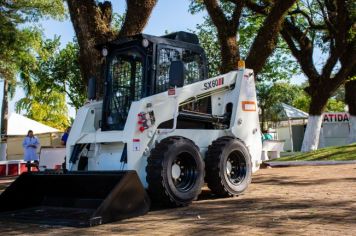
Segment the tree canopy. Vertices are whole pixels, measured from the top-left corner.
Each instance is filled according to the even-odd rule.
[[[15,79],[16,74],[25,66],[34,61],[34,57],[33,50],[37,50],[39,46],[39,40],[41,36],[40,30],[35,27],[29,27],[26,23],[36,22],[40,19],[46,17],[52,17],[58,19],[63,19],[65,12],[64,6],[62,0],[26,0],[8,1],[2,0],[0,3],[0,77],[9,81],[13,84],[16,80]]]
[[[26,96],[18,101],[16,104],[16,110],[19,114],[22,110],[26,112],[27,117],[56,128],[63,130],[69,126],[68,111],[65,95],[66,87],[66,77],[63,78],[62,75],[67,75],[66,71],[71,69],[68,67],[60,67],[66,57],[61,56],[66,53],[68,47],[59,52],[58,53],[59,41],[58,37],[53,40],[45,40],[41,41],[41,49],[36,57],[36,67],[32,67],[28,68],[21,73],[20,77]]]
[[[39,67],[32,70],[35,74],[35,79],[38,84],[44,91],[49,90],[55,90],[67,96],[68,98],[68,104],[76,109],[80,108],[84,103],[86,99],[86,89],[82,82],[79,64],[78,62],[79,52],[78,44],[75,42],[69,42],[62,50],[60,47],[59,37],[55,37],[55,40],[45,40],[42,47],[45,52],[41,52],[42,55],[47,54],[42,57],[41,62],[36,61]],[[51,47],[50,52],[45,49],[49,47]],[[39,72],[42,76],[37,76]]]
[[[283,40],[279,40],[277,45],[274,51],[266,61],[257,77],[257,82],[264,82],[289,81],[294,76],[300,73],[300,69],[296,61],[289,53],[288,47]],[[209,18],[205,18],[204,22],[196,27],[195,33],[198,35],[200,42],[206,53],[209,63],[209,76],[212,77],[220,74],[220,69],[222,65],[219,40],[218,42],[216,27],[214,26]],[[260,16],[246,13],[245,15],[241,17],[241,23],[238,36],[236,43],[239,43],[240,53],[241,60],[242,59],[246,58],[257,34],[259,29],[263,25],[264,18]],[[191,12],[195,14],[195,9],[191,7]]]
[[[3,121],[1,123],[1,131],[2,139],[7,132],[8,106],[8,91],[12,97],[13,96],[16,88],[16,76],[21,72],[29,69],[27,68],[35,67],[36,58],[36,52],[40,49],[41,31],[38,27],[29,25],[37,22],[41,19],[46,18],[64,19],[65,15],[65,9],[62,0],[18,0],[14,1],[0,0],[0,78],[5,80],[4,98],[2,112]]]
[[[272,121],[276,122],[279,121],[281,112],[281,103],[285,103],[291,105],[293,105],[295,101],[301,95],[302,91],[301,87],[297,85],[292,85],[286,82],[278,82],[274,83],[259,83],[257,86],[257,95],[259,102],[259,107],[261,110],[261,125],[262,129],[267,129],[266,121]]]
[[[309,114],[314,115],[319,115],[323,112],[328,100],[337,89],[341,85],[352,75],[352,71],[356,64],[356,37],[355,30],[353,25],[355,21],[355,4],[351,1],[346,0],[336,1],[325,1],[305,0],[299,2],[286,18],[281,32],[293,55],[297,60],[308,79],[310,85],[306,87],[306,91],[311,97],[311,102]],[[320,52],[326,59],[319,65],[314,59],[315,53]]]
[[[26,97],[19,100],[16,104],[16,112],[20,113],[21,111],[25,111],[27,117],[42,123],[61,130],[65,130],[70,124],[68,117],[68,110],[67,105],[64,94],[60,92],[55,90],[47,91],[43,89],[36,83],[32,82],[27,84],[31,92],[26,94]]]
[[[237,68],[237,61],[241,58],[240,49],[241,42],[237,40],[237,35],[241,25],[242,20],[241,19],[245,14],[249,14],[248,6],[252,4],[252,1],[246,0],[225,1],[211,0],[198,1],[192,0],[190,8],[192,12],[201,11],[202,9],[206,9],[212,22],[216,28],[221,51],[221,56],[222,64],[220,71],[223,73],[230,71]],[[263,22],[260,26],[245,59],[248,67],[254,70],[257,75],[260,72],[267,59],[273,52],[277,44],[278,38],[278,34],[281,28],[285,15],[290,7],[297,1],[295,0],[278,0],[269,5],[268,10],[268,14],[264,17]]]

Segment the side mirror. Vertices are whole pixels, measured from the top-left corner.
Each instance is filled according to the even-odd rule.
[[[184,83],[185,75],[185,70],[184,63],[180,60],[176,61],[172,61],[169,70],[169,86],[172,87],[183,87]]]
[[[96,79],[93,77],[91,77],[88,82],[88,99],[91,100],[95,100],[96,98]]]

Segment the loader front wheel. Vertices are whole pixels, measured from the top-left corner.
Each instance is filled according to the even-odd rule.
[[[205,159],[206,169],[206,175],[205,179],[212,192],[217,195],[222,197],[239,195],[246,190],[251,181],[252,167],[249,151],[242,141],[239,140],[232,137],[221,137],[213,142],[208,148]]]
[[[174,136],[162,140],[151,152],[146,169],[148,186],[148,191],[153,202],[160,205],[171,206],[184,206],[188,205],[197,198],[201,191],[202,186],[204,183],[204,163],[202,159],[198,147],[190,140],[182,137]]]

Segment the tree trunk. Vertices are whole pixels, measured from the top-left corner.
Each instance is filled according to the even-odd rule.
[[[261,131],[264,132],[265,130],[265,124],[264,126],[265,122],[265,108],[264,107],[260,107],[261,111]]]
[[[96,78],[97,82],[97,96],[98,98],[102,96],[104,81],[101,71],[102,57],[99,51],[94,47],[98,44],[104,43],[109,40],[113,39],[114,35],[111,28],[111,24],[112,10],[111,3],[106,1],[103,3],[96,4],[96,1],[92,0],[81,1],[71,0],[67,0],[71,20],[74,28],[80,49],[79,62],[84,85],[87,86],[88,80],[92,77]]]
[[[255,74],[258,74],[262,69],[266,62],[266,61],[275,49],[277,44],[280,30],[284,21],[284,17],[287,12],[296,1],[297,0],[278,0],[273,6],[271,10],[267,16],[262,26],[259,30],[257,35],[252,45],[248,55],[246,59],[246,66],[254,70]]]
[[[237,69],[237,63],[240,57],[239,49],[237,41],[237,34],[235,31],[235,34],[229,35],[225,33],[218,34],[219,42],[221,46],[221,55],[222,61],[220,71],[222,73],[226,73],[233,70]]]
[[[322,122],[322,114],[325,109],[329,96],[324,94],[318,93],[317,93],[312,96],[311,97],[311,101],[309,109],[309,114],[307,126],[305,132],[301,151],[303,152],[307,152],[312,151],[318,149],[321,128]]]
[[[308,120],[307,126],[305,132],[301,150],[302,152],[306,152],[313,151],[318,149],[319,140],[322,121],[322,115],[309,115]]]
[[[237,69],[237,63],[240,57],[239,46],[237,40],[237,33],[239,28],[240,18],[244,4],[244,1],[236,1],[233,12],[230,17],[227,17],[224,11],[220,4],[218,0],[204,0],[204,3],[211,19],[217,30],[219,43],[221,47],[221,56],[222,60],[220,70],[221,73],[226,73],[232,70]]]
[[[351,80],[345,84],[345,101],[347,104],[349,108],[350,119],[349,121],[350,127],[350,131],[348,141],[348,143],[352,143],[356,142],[356,80]]]
[[[119,37],[122,37],[134,35],[142,32],[142,31],[146,25],[154,7],[156,6],[157,0],[126,0],[127,6],[126,15],[121,31],[120,29]]]
[[[356,115],[351,115],[350,113],[350,121],[349,119],[350,131],[348,141],[349,144],[354,143],[356,143]]]
[[[239,45],[237,39],[237,33],[239,29],[239,23],[242,10],[246,3],[249,8],[250,8],[256,5],[250,1],[230,1],[235,3],[235,8],[231,17],[227,17],[223,9],[217,0],[203,0],[212,21],[216,27],[218,32],[218,37],[221,48],[221,55],[222,61],[220,70],[222,74],[237,69],[238,65],[237,64],[240,59]],[[284,17],[288,10],[297,0],[277,0],[268,12],[264,7],[260,13],[267,16],[254,41],[246,61],[246,65],[250,68],[254,70],[256,75],[261,70],[267,59],[276,47],[279,32],[284,19]]]
[[[6,160],[7,146],[7,137],[8,117],[8,81],[5,79],[4,78],[3,95],[2,107],[1,116],[2,120],[1,121],[1,138],[0,155],[0,160],[2,161]]]
[[[100,52],[94,47],[99,44],[103,44],[116,38],[141,33],[144,27],[147,23],[149,17],[157,1],[158,0],[133,0],[127,1],[126,17],[122,29],[120,33],[114,31],[111,26],[112,18],[112,6],[110,1],[99,2],[94,0],[76,1],[78,0],[67,0],[70,16],[76,35],[80,49],[80,53],[79,60],[83,82],[86,87],[88,81],[91,77],[95,77],[97,82],[97,98],[101,98],[104,90],[103,88],[105,80],[103,73],[102,65],[104,60]]]
[[[1,128],[1,138],[2,142],[6,142],[7,138],[6,139],[7,134],[8,118],[8,82],[5,78],[4,82],[3,91],[2,111],[0,112],[2,112],[1,117],[2,117]]]

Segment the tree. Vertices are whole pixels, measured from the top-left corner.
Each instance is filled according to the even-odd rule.
[[[3,117],[1,131],[2,139],[7,132],[8,108],[8,92],[10,92],[10,96],[13,96],[16,85],[16,75],[24,68],[34,66],[34,51],[37,51],[41,35],[39,30],[33,27],[27,27],[24,23],[36,22],[40,19],[47,17],[52,17],[58,19],[63,19],[64,17],[65,9],[62,0],[38,0],[36,1],[20,0],[14,1],[0,1],[0,78],[4,80],[5,85],[3,107],[2,113]]]
[[[46,90],[49,89],[54,89],[62,94],[66,94],[69,99],[68,103],[76,109],[78,109],[82,106],[86,99],[86,89],[82,82],[82,80],[78,61],[79,57],[79,48],[77,42],[71,42],[66,45],[64,49],[59,50],[59,38],[55,38],[54,40],[48,40],[47,43],[50,43],[52,41],[54,47],[51,52],[52,54],[48,57],[46,62],[47,66],[43,72],[47,76],[37,77],[38,82],[41,84],[42,89]]]
[[[336,91],[333,96],[333,98],[334,96],[336,100],[341,101],[345,101],[345,85],[341,85]]]
[[[27,92],[25,97],[19,100],[16,104],[16,112],[19,113],[22,111],[25,111],[27,117],[42,123],[61,130],[65,130],[70,124],[68,117],[68,111],[66,102],[65,98],[65,94],[55,90],[45,90],[35,83],[31,82],[26,85],[27,89],[30,93]]]
[[[289,95],[294,95],[298,93],[294,89],[300,90],[298,86],[294,86],[281,82],[284,81],[288,82],[292,76],[298,73],[299,69],[295,60],[288,55],[289,52],[286,43],[281,40],[277,42],[273,41],[272,44],[276,43],[275,48],[271,55],[265,60],[265,64],[261,68],[255,67],[259,71],[257,79],[257,95],[262,114],[262,129],[267,120],[277,120],[275,106],[281,102],[291,104],[292,100]],[[209,76],[214,76],[219,75],[220,71],[224,72],[224,67],[228,68],[227,71],[236,67],[237,63],[235,58],[230,61],[231,66],[224,66],[222,58],[223,52],[219,53],[222,46],[219,42],[218,32],[218,28],[214,26],[212,19],[206,18],[203,24],[197,26],[197,30],[194,32],[198,35],[201,44],[207,55],[209,63]],[[238,54],[240,58],[247,58],[251,52],[250,48],[254,45],[257,47],[255,41],[258,35],[261,35],[260,28],[261,30],[267,20],[259,15],[253,14],[246,7],[238,20],[241,22],[235,32],[234,39],[238,49]],[[236,12],[236,7],[232,3],[225,1],[221,1],[220,7],[223,12],[231,18]],[[204,9],[204,6],[196,1],[191,1],[190,10],[193,14]],[[261,65],[264,63],[260,62],[255,64]],[[276,85],[272,83],[279,81]],[[232,53],[236,56],[236,51]],[[288,90],[283,92],[283,88]],[[238,29],[238,37],[236,35]]]
[[[309,110],[311,100],[309,95],[307,94],[303,91],[293,102],[293,106],[297,108],[306,112],[310,111]],[[335,98],[329,98],[327,103],[326,105],[325,112],[344,112],[345,110],[345,103],[342,101],[338,100]]]
[[[295,99],[291,105],[298,109],[303,110],[301,111],[308,112],[309,110],[310,102],[310,98],[303,90],[296,99]],[[303,89],[302,87],[301,89]]]
[[[284,22],[281,33],[292,53],[300,65],[303,71],[308,78],[309,85],[305,90],[311,98],[309,109],[309,120],[302,147],[302,151],[307,151],[316,149],[319,141],[319,136],[322,119],[321,114],[325,109],[328,100],[340,85],[341,85],[350,77],[351,71],[356,62],[355,49],[355,36],[353,22],[355,22],[355,5],[352,1],[344,0],[337,1],[301,0],[288,14]],[[256,12],[263,15],[267,14],[264,10],[266,6],[253,3],[250,8]],[[322,65],[314,61],[314,57],[317,53],[321,54],[326,59]]]
[[[325,112],[345,112],[345,103],[342,101],[340,101],[334,98],[329,98],[326,105]]]
[[[261,110],[261,124],[262,130],[267,129],[266,121],[272,121],[276,122],[280,120],[281,116],[281,103],[292,105],[296,99],[298,99],[303,91],[301,87],[297,85],[292,85],[286,82],[277,82],[273,83],[259,83],[257,86],[257,97],[259,101],[259,107]]]
[[[155,5],[158,0],[134,0],[126,1],[127,7],[125,15],[125,19],[119,32],[116,31],[112,21],[113,16],[112,11],[112,6],[110,1],[99,2],[94,0],[79,1],[75,0],[67,0],[70,16],[77,38],[80,50],[79,60],[83,82],[85,86],[90,77],[95,77],[97,81],[97,98],[101,97],[103,92],[104,78],[102,74],[102,65],[103,59],[100,53],[95,47],[96,45],[103,44],[115,38],[133,35],[142,32]]]
[[[40,47],[41,49],[36,57],[36,67],[29,67],[21,73],[20,77],[26,96],[18,101],[16,104],[16,111],[18,112],[25,111],[27,116],[32,119],[62,130],[69,126],[68,111],[64,91],[67,84],[61,84],[63,78],[58,78],[58,76],[65,75],[68,73],[61,73],[67,68],[56,68],[58,65],[58,60],[60,53],[58,53],[59,41],[58,37],[53,40],[42,40]]]
[[[356,40],[353,23],[355,22],[355,4],[351,1],[344,0],[334,1],[305,0],[300,2],[295,9],[291,11],[284,22],[281,33],[284,39],[287,43],[293,55],[297,60],[306,76],[308,77],[309,85],[305,90],[311,98],[308,123],[303,142],[302,151],[306,151],[315,150],[318,145],[322,118],[321,114],[325,109],[328,100],[340,85],[341,85],[350,77],[352,70],[356,65]],[[314,59],[315,51],[319,51],[326,59],[322,66],[316,65]]]
[[[345,102],[347,103],[349,111],[350,117],[350,131],[348,143],[352,143],[356,142],[356,76],[354,75],[351,80],[346,83],[345,86]]]
[[[345,110],[345,104],[344,91],[343,87],[340,87],[333,95],[333,96],[328,99],[324,112],[344,112]],[[305,88],[308,87],[308,83],[304,83],[300,85],[299,84],[300,92],[300,93],[297,98],[293,101],[292,105],[295,107],[308,113],[310,106],[311,101],[311,97],[305,92]]]
[[[221,61],[220,46],[218,40],[216,36],[216,28],[212,26],[212,24],[210,20],[209,19],[205,19],[204,23],[197,25],[196,30],[192,32],[194,33],[198,36],[200,44],[203,47],[207,57],[208,63],[208,74],[209,78],[217,76],[220,74]]]
[[[257,97],[259,101],[259,107],[261,110],[261,123],[262,129],[267,129],[266,121],[271,121],[276,122],[280,120],[281,108],[281,102],[295,107],[306,112],[308,112],[311,100],[309,95],[304,91],[306,85],[295,85],[285,82],[278,81],[274,83],[263,82],[257,84]],[[345,112],[345,104],[342,100],[338,100],[336,96],[329,98],[324,112]]]
[[[257,81],[262,82],[289,81],[292,76],[299,73],[300,70],[294,58],[289,56],[289,52],[288,47],[284,41],[280,39],[275,49],[262,68],[258,75]],[[198,35],[201,46],[204,48],[209,62],[209,77],[220,75],[220,69],[222,66],[220,50],[220,45],[217,36],[217,30],[209,18],[205,18],[205,20],[202,24],[198,25],[194,33]],[[257,15],[244,14],[241,19],[241,23],[239,29],[239,36],[238,38],[241,58],[246,58],[259,29],[263,25],[264,18]],[[194,15],[197,9],[191,9],[191,11]]]
[[[221,53],[222,65],[220,70],[223,74],[237,68],[237,62],[240,58],[240,46],[237,40],[237,35],[240,25],[240,19],[244,10],[244,7],[252,4],[252,1],[244,0],[232,0],[228,1],[208,0],[204,0],[202,5],[201,1],[192,1],[193,6],[190,7],[193,9],[201,9],[205,7],[211,19],[217,30],[217,34],[221,48]],[[259,30],[246,57],[246,66],[254,70],[257,75],[260,72],[267,59],[276,47],[279,31],[283,22],[284,16],[289,8],[297,1],[295,0],[279,0],[268,6],[268,14]]]

